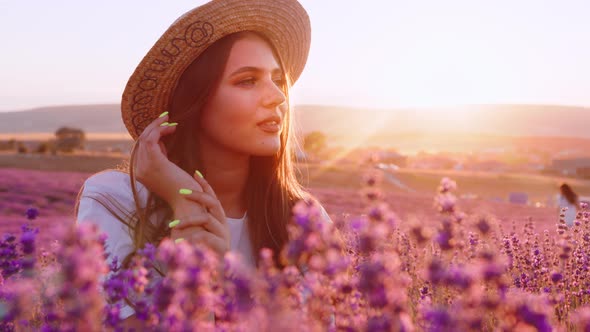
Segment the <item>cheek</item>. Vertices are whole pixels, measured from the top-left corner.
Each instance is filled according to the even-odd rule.
[[[250,100],[243,95],[222,91],[219,92],[204,111],[202,121],[203,129],[211,135],[225,141],[231,141],[243,139],[245,135],[249,135],[253,132],[255,120],[255,108]]]

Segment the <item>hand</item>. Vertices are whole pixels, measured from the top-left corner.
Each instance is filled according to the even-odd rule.
[[[203,243],[217,253],[219,258],[222,259],[226,252],[230,250],[230,234],[225,213],[221,204],[213,190],[206,180],[195,174],[194,178],[199,185],[203,188],[203,192],[196,192],[186,195],[182,195],[186,200],[186,202],[179,201],[178,205],[173,206],[175,213],[175,219],[181,220],[178,224],[172,228],[171,233],[172,240],[182,239],[192,244]],[[194,205],[200,205],[205,208],[205,212],[194,211]]]
[[[178,188],[188,188],[194,191],[203,191],[197,182],[193,181],[193,177],[168,159],[166,149],[160,138],[164,136],[174,133],[176,126],[160,126],[169,119],[167,114],[164,116],[156,119],[146,127],[138,139],[137,145],[135,168],[134,170],[138,181],[142,183],[148,190],[154,193],[171,205],[175,204],[175,200],[178,199]]]

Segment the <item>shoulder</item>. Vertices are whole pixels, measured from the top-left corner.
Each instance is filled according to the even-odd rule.
[[[100,187],[119,187],[122,185],[126,185],[130,186],[130,175],[122,171],[114,170],[106,170],[94,174],[87,178],[84,182],[85,186]],[[140,183],[136,181],[136,184]]]
[[[131,186],[129,174],[121,171],[111,170],[107,170],[94,174],[85,180],[79,192],[75,212],[80,217],[95,217],[94,215],[104,216],[108,211],[116,211],[117,214],[125,215],[129,215],[138,209]],[[139,204],[143,209],[147,204],[148,190],[140,183],[136,181],[137,199]]]
[[[119,199],[133,198],[130,174],[116,170],[107,170],[94,174],[86,179],[83,185],[83,195],[98,194],[107,194],[115,197]],[[139,181],[135,181],[136,189],[140,197],[147,196],[147,189]]]
[[[104,216],[109,208],[115,208],[125,213],[129,213],[133,206],[133,195],[130,189],[130,185],[126,185],[125,179],[129,177],[127,173],[113,170],[106,170],[92,175],[84,181],[79,193],[79,200],[76,213],[79,218],[86,217]]]

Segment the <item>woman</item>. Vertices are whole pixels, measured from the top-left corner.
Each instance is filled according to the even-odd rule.
[[[568,184],[564,183],[560,185],[560,193],[558,196],[558,204],[560,216],[563,208],[568,208],[565,212],[565,222],[568,227],[572,227],[574,224],[574,220],[576,219],[579,202],[578,196],[572,189]]]
[[[264,247],[274,249],[275,259],[288,238],[286,226],[290,219],[291,209],[298,200],[304,199],[317,202],[313,196],[304,191],[296,179],[292,162],[293,148],[288,90],[303,71],[310,45],[310,28],[308,15],[296,0],[215,0],[188,12],[173,23],[146,55],[129,80],[122,97],[122,116],[126,126],[135,141],[127,171],[110,170],[96,174],[87,179],[79,195],[77,210],[78,222],[95,222],[109,235],[106,249],[110,255],[108,263],[117,255],[127,267],[133,255],[148,242],[157,246],[164,237],[192,243],[206,243],[221,257],[229,250],[238,251],[250,265],[256,266],[259,250]],[[128,318],[134,311],[128,306],[121,311],[120,318]],[[322,214],[326,221],[331,220],[322,207]]]

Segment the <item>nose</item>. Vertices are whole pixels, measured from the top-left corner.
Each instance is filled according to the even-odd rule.
[[[271,79],[267,86],[268,88],[266,89],[265,94],[263,99],[263,103],[265,107],[273,109],[286,102],[286,97],[284,93],[280,87],[275,84]]]

